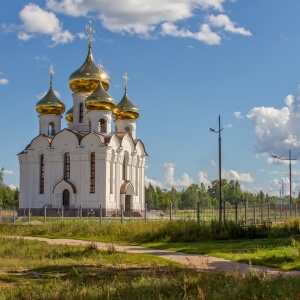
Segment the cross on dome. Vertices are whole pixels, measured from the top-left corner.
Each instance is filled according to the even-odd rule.
[[[50,75],[50,85],[52,85],[53,74],[55,74],[54,70],[52,65],[50,65],[50,67],[48,71]]]
[[[126,91],[127,89],[127,83],[129,79],[129,78],[126,72],[125,73],[123,76],[124,83],[125,89]]]
[[[85,26],[87,31],[88,37],[89,42],[92,42],[93,40],[93,36],[95,33],[95,31],[92,26],[92,21],[90,20],[86,26]]]

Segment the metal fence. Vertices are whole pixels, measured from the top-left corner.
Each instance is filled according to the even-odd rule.
[[[146,221],[167,220],[186,219],[193,219],[199,222],[204,221],[219,220],[219,205],[203,206],[199,201],[194,208],[177,209],[173,207],[172,203],[163,209],[159,208],[155,209],[152,205],[150,210],[146,203],[143,211],[137,213],[125,211],[123,204],[119,209],[108,215],[104,216],[101,205],[96,209],[81,208],[75,209],[70,209],[62,207],[54,209],[46,206],[38,210],[39,214],[33,214],[34,210],[29,208],[21,210],[16,208],[6,209],[0,208],[0,223],[14,223],[21,219],[28,221],[38,219],[45,222],[50,221],[55,221],[66,218],[76,218],[88,220],[99,220],[100,223],[105,220],[113,220],[123,222],[124,220],[137,219],[143,219]],[[291,218],[300,218],[300,203],[286,204],[259,204],[238,203],[232,204],[226,203],[222,208],[222,220],[229,220],[242,225],[246,225],[283,222]]]

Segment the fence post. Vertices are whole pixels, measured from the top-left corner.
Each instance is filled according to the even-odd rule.
[[[144,211],[145,209],[144,214],[144,219],[146,223],[147,219],[147,202],[145,202],[144,207]]]
[[[0,220],[1,222],[2,214],[2,207],[0,207]]]
[[[247,212],[248,204],[249,203],[245,202],[245,225],[247,225]]]
[[[224,205],[223,210],[223,218],[225,224],[226,218],[226,201],[223,201]]]
[[[80,215],[80,219],[82,219],[82,205],[80,205],[80,209],[79,213]]]
[[[253,218],[254,220],[253,221],[255,222],[253,222],[255,226],[256,222],[256,203],[254,203],[254,209],[253,213],[254,213]]]
[[[123,204],[121,204],[121,224],[123,224]]]
[[[236,225],[238,222],[238,204],[239,203],[235,202],[235,219]]]
[[[61,217],[63,220],[64,216],[64,205],[62,205],[61,210]]]
[[[30,222],[31,213],[30,208],[29,206],[28,208],[28,222]]]
[[[286,221],[288,218],[288,206],[286,204]]]
[[[280,204],[280,223],[282,220],[282,204]]]
[[[44,209],[44,223],[46,223],[46,215],[47,211],[47,207],[45,204]]]
[[[268,203],[268,222],[272,221],[270,219],[270,203]]]
[[[100,203],[99,212],[99,222],[101,225],[102,221],[102,206]]]
[[[200,201],[198,201],[197,204],[197,217],[198,231],[200,227]]]
[[[16,213],[15,209],[15,205],[13,208],[13,223],[15,223],[16,219],[16,218],[15,211]]]
[[[263,224],[263,203],[261,203],[261,224]]]
[[[298,213],[297,212],[297,203],[295,203],[295,217],[297,218]]]
[[[170,202],[170,222],[172,219],[172,202]]]

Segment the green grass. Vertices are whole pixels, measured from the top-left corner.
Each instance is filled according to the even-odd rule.
[[[85,247],[50,245],[43,242],[29,241],[22,239],[0,238],[0,300],[71,299],[178,299],[200,299],[204,300],[233,299],[251,300],[256,299],[295,299],[300,290],[299,278],[268,277],[256,274],[242,275],[237,273],[229,274],[223,272],[197,272],[196,270],[183,268],[159,258],[155,258],[151,256],[121,253],[117,253],[112,247],[105,251],[98,250],[93,243]]]

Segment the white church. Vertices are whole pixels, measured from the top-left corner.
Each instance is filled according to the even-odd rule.
[[[68,124],[67,128],[61,129],[61,120],[65,111],[65,104],[57,98],[52,87],[52,77],[54,73],[51,66],[50,71],[50,87],[48,92],[36,105],[36,109],[39,119],[39,133],[18,156],[20,165],[20,188],[19,211],[30,208],[33,214],[39,214],[45,207],[55,209],[63,207],[65,212],[77,211],[80,207],[83,211],[93,210],[98,213],[101,207],[101,216],[108,216],[122,208],[125,214],[138,213],[144,210],[145,184],[144,178],[145,162],[147,155],[143,142],[136,138],[137,120],[139,116],[139,111],[130,100],[127,93],[127,74],[124,75],[125,90],[122,100],[117,104],[107,92],[110,85],[110,79],[101,66],[97,66],[93,58],[91,41],[94,32],[90,22],[87,26],[89,41],[87,57],[82,66],[69,76],[69,86],[72,92],[73,105],[65,114],[65,118]]]

